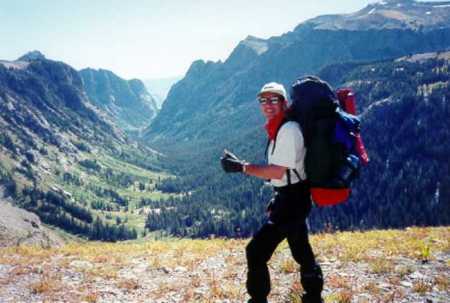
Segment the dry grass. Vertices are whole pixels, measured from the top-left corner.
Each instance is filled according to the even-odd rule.
[[[90,293],[85,296],[84,295],[83,301],[85,301],[89,303],[96,303],[98,301],[99,297],[97,293],[93,292],[94,293]]]
[[[372,281],[364,285],[362,289],[367,292],[371,294],[376,295],[380,294],[381,290],[380,289],[375,282]]]
[[[27,285],[32,293],[54,298],[67,294],[67,286],[60,277],[65,272],[80,278],[79,284],[75,284],[72,289],[73,296],[67,300],[95,302],[104,300],[102,292],[97,287],[98,283],[104,283],[125,293],[143,293],[143,298],[165,301],[168,296],[178,294],[183,302],[210,302],[221,301],[242,302],[246,300],[245,281],[246,270],[245,249],[248,240],[231,240],[217,239],[205,240],[167,239],[144,242],[104,243],[91,242],[83,244],[75,243],[58,248],[46,249],[25,246],[0,249],[0,264],[11,266],[11,270],[0,281],[1,285],[11,285],[27,277],[34,276],[33,281]],[[434,260],[436,254],[450,252],[450,227],[438,228],[409,228],[405,230],[393,230],[358,232],[336,232],[332,234],[319,234],[311,236],[311,241],[319,260],[333,264],[334,272],[325,272],[325,286],[328,292],[326,302],[350,302],[356,299],[356,295],[362,292],[370,294],[380,302],[398,302],[405,296],[404,292],[396,287],[412,273],[417,270],[410,264],[416,264],[420,268],[423,261],[430,263]],[[298,280],[298,266],[291,256],[287,245],[284,241],[276,251],[270,263],[272,275],[289,280],[273,279],[273,297],[275,302],[300,302],[301,286]],[[434,288],[449,294],[449,261],[440,264],[441,269],[428,279],[413,282],[411,290],[418,294],[426,294]],[[356,264],[365,264],[365,271],[367,275],[382,277],[392,288],[387,292],[377,283],[356,281],[354,276],[341,272],[341,269],[350,268]],[[177,284],[159,279],[155,287],[147,288],[147,282],[141,281],[141,274],[150,280],[157,276],[170,278],[177,273],[179,278]],[[92,265],[85,269],[71,266],[72,261],[81,261]],[[209,259],[224,262],[216,269],[210,268]],[[134,275],[121,275],[129,269],[139,267],[140,271]],[[414,262],[405,264],[398,261],[403,258]],[[280,281],[290,281],[283,285]],[[284,289],[280,291],[280,283]],[[36,283],[36,277],[41,278]]]
[[[292,284],[289,290],[289,292],[286,299],[286,302],[299,303],[301,303],[302,302],[301,295],[303,293],[303,289],[301,283],[297,280],[295,280]]]
[[[389,292],[382,295],[379,300],[380,302],[389,303],[395,303],[401,300],[404,296],[405,295],[402,290],[394,290],[396,291]]]
[[[420,228],[414,227],[403,230],[381,230],[362,232],[339,232],[331,234],[320,234],[312,237],[312,243],[321,258],[326,259],[332,256],[343,262],[357,262],[371,257],[369,253],[375,251],[381,256],[387,257],[394,256],[400,256],[422,260],[430,257],[430,251],[450,251],[450,233],[449,228],[445,227],[435,228]]]
[[[43,294],[50,295],[54,294],[62,289],[62,285],[60,281],[55,277],[51,277],[47,275],[44,275],[39,281],[31,284],[30,288],[33,294]]]
[[[353,294],[350,290],[341,290],[337,292],[330,295],[325,298],[325,302],[342,303],[350,303],[352,302]]]
[[[423,280],[419,280],[419,281],[413,283],[413,291],[420,294],[424,294],[431,291],[432,290],[432,286],[431,283],[428,282]]]
[[[90,271],[89,274],[90,275],[94,277],[100,277],[106,280],[116,280],[118,277],[117,270],[118,269],[113,266],[106,265],[102,267],[100,267]]]
[[[413,272],[413,268],[410,266],[400,265],[402,266],[397,266],[395,269],[395,271],[398,275],[401,279],[402,278],[407,275],[412,273]]]
[[[130,291],[138,289],[140,286],[137,280],[133,279],[123,279],[125,280],[120,280],[117,284],[118,287],[122,289],[124,289]]]
[[[338,289],[350,289],[352,286],[352,284],[349,278],[338,274],[337,273],[333,273],[328,276],[326,280],[327,284],[328,285],[333,288]]]
[[[439,275],[435,277],[434,281],[434,285],[441,291],[449,291],[450,289],[450,285],[449,276]]]
[[[218,280],[214,274],[212,274],[209,278],[208,280],[209,296],[210,299],[218,300],[227,298],[226,293],[226,291],[221,283],[222,282]]]
[[[394,266],[391,260],[383,258],[375,258],[369,263],[371,268],[371,271],[376,274],[384,274],[389,273],[394,271]]]
[[[297,263],[291,258],[285,258],[281,261],[280,268],[281,272],[286,273],[295,273],[299,271],[299,267]]]

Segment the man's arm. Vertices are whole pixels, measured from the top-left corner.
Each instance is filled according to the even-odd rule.
[[[268,179],[277,179],[281,180],[286,172],[287,168],[282,166],[272,164],[268,165],[245,164],[244,167],[244,173],[248,175],[254,176],[259,178],[267,180]]]

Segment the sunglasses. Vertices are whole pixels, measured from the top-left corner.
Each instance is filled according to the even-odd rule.
[[[261,105],[270,104],[275,105],[283,101],[283,98],[277,97],[272,97],[268,98],[264,97],[262,97],[258,98],[258,100]]]

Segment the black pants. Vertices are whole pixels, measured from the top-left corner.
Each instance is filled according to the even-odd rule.
[[[297,263],[301,265],[301,281],[307,296],[317,299],[309,302],[320,302],[320,296],[323,286],[322,274],[320,268],[316,263],[312,249],[308,239],[308,229],[305,220],[311,208],[311,202],[309,196],[309,189],[303,185],[294,185],[288,188],[276,191],[271,207],[272,211],[269,222],[263,225],[246,247],[246,253],[248,265],[247,286],[248,292],[252,299],[251,301],[256,303],[265,302],[270,290],[270,277],[267,264],[276,248],[286,237],[293,257]]]

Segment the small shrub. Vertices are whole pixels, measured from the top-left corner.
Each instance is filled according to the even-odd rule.
[[[413,291],[420,294],[424,294],[432,290],[432,288],[431,284],[423,280],[419,280],[413,284]]]
[[[290,286],[289,292],[287,296],[286,302],[296,303],[300,303],[302,302],[302,298],[301,297],[303,293],[303,289],[301,283],[298,281],[294,281],[291,287]]]
[[[296,262],[294,260],[286,258],[282,260],[280,268],[283,273],[293,273],[298,272],[298,266]]]
[[[94,303],[98,301],[98,297],[97,293],[93,292],[95,293],[91,293],[87,294],[84,298],[84,302],[85,301],[89,303]]]
[[[51,278],[46,275],[38,282],[34,283],[30,285],[31,290],[33,294],[48,294],[59,290],[60,288],[58,281]]]
[[[343,290],[338,293],[337,300],[338,303],[350,303],[352,302],[353,294],[350,290]]]
[[[372,261],[370,265],[371,267],[372,272],[376,274],[383,274],[391,272],[394,270],[394,267],[391,261],[383,258],[377,258]]]
[[[420,253],[421,259],[421,260],[423,263],[427,263],[429,262],[431,253],[430,252],[430,246],[424,243],[421,249],[421,255]]]
[[[434,280],[434,283],[436,286],[440,291],[444,291],[449,290],[450,284],[448,277],[446,276],[440,275],[442,276],[436,276]]]
[[[395,270],[400,277],[401,278],[402,278],[407,275],[412,273],[414,271],[412,267],[410,266],[399,266],[395,268]]]
[[[371,281],[362,288],[367,292],[372,295],[376,295],[380,293],[380,289],[375,282]]]
[[[135,290],[139,288],[140,287],[138,281],[137,281],[134,279],[126,279],[128,280],[123,280],[118,282],[118,287],[124,289],[131,291],[129,290]]]

